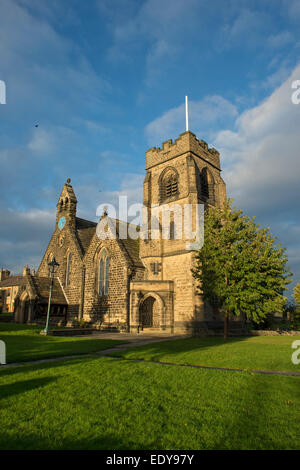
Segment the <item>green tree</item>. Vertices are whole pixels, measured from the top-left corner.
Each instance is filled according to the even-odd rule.
[[[228,322],[230,314],[238,316],[242,313],[248,318],[257,323],[271,313],[281,311],[286,300],[283,294],[292,272],[286,266],[287,258],[284,247],[275,244],[275,239],[270,233],[268,228],[262,228],[239,210],[232,208],[232,201],[228,200],[223,209],[211,208],[206,211],[204,226],[204,247],[196,253],[193,275],[199,281],[198,288],[203,297],[212,305],[217,306],[224,316],[224,338],[228,337]]]
[[[297,283],[294,289],[293,290],[293,297],[295,301],[296,306],[295,310],[295,314],[296,318],[299,318],[300,316],[300,283]]]

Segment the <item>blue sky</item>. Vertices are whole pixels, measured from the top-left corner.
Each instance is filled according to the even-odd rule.
[[[227,184],[228,195],[235,198],[235,204],[271,230],[287,248],[296,280],[300,281],[299,151],[300,147],[300,106],[291,103],[291,82],[300,78],[300,2],[296,0],[225,1],[221,0],[89,0],[85,2],[77,0],[0,0],[0,79],[5,81],[7,89],[7,105],[0,105],[0,265],[18,273],[25,264],[37,267],[55,224],[55,205],[66,178],[70,177],[78,199],[78,215],[95,220],[97,204],[104,202],[115,202],[119,193],[127,194],[132,202],[141,202],[146,150],[184,132],[184,95],[188,93],[190,102],[190,129],[220,151],[224,178]]]

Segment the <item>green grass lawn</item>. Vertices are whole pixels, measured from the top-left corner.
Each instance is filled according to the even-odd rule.
[[[143,359],[166,362],[222,367],[245,369],[250,370],[255,369],[289,371],[300,371],[300,365],[294,365],[291,361],[291,355],[295,350],[291,348],[293,341],[300,340],[300,336],[263,336],[255,337],[228,338],[228,339],[208,337],[204,338],[189,338],[152,344],[145,346],[136,348],[120,353],[114,354],[127,358]]]
[[[6,343],[6,347],[7,363],[14,362],[32,361],[40,359],[57,357],[67,355],[89,353],[113,347],[118,344],[126,343],[126,341],[99,339],[94,339],[91,337],[61,337],[47,336],[40,336],[41,326],[36,326],[11,323],[0,323],[0,339]]]
[[[196,369],[148,363],[138,363],[115,358],[86,358],[0,370],[0,449],[150,449],[300,449],[300,377],[268,376],[259,374]]]

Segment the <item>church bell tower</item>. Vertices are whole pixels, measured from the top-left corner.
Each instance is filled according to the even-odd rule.
[[[63,188],[57,204],[56,223],[61,230],[64,226],[68,226],[71,228],[75,229],[75,225],[77,205],[77,200],[74,192],[72,187],[70,178],[68,178]]]

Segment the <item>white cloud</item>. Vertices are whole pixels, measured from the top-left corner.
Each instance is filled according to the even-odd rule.
[[[269,36],[267,42],[270,47],[274,48],[283,47],[292,42],[293,42],[294,38],[293,34],[291,32],[287,31],[282,31],[281,33],[275,34]]]
[[[139,52],[145,56],[145,84],[151,86],[162,75],[173,61],[178,58],[179,53],[185,50],[192,37],[203,34],[205,23],[199,28],[199,17],[205,16],[210,1],[204,0],[200,3],[196,0],[150,0],[134,3],[130,1],[120,2],[117,12],[112,2],[102,0],[99,4],[100,15],[104,15],[110,20],[113,43],[108,52],[109,59],[117,63],[122,60],[131,61]],[[141,43],[144,48],[141,52]]]
[[[78,212],[79,216],[95,221],[100,220],[96,215],[97,209],[99,205],[105,205],[109,204],[114,206],[117,215],[118,217],[119,205],[119,196],[126,196],[127,198],[128,207],[133,204],[139,203],[143,203],[143,186],[144,174],[132,174],[134,173],[126,174],[126,173],[122,175],[122,179],[119,188],[112,190],[101,187],[101,184],[96,185],[92,185],[88,183],[79,185],[74,188],[79,202],[78,207]]]
[[[37,128],[35,127],[32,132],[30,140],[27,145],[28,149],[38,155],[48,154],[57,150],[62,151],[70,146],[70,144],[78,140],[79,136],[78,136],[77,132],[70,128],[63,126],[56,126],[48,125],[43,127],[43,124],[39,124]]]
[[[258,105],[239,114],[236,107],[222,97],[207,97],[199,102],[191,102],[190,113],[193,123],[192,131],[200,138],[205,138],[202,129],[211,139],[211,144],[221,152],[221,164],[224,170],[223,176],[227,185],[228,196],[233,197],[236,205],[249,215],[255,215],[262,226],[270,226],[272,232],[284,246],[288,246],[289,262],[295,275],[295,280],[300,280],[300,250],[299,246],[300,220],[299,202],[300,198],[300,160],[299,156],[300,142],[299,124],[300,120],[300,105],[293,104],[291,100],[292,92],[291,83],[300,78],[300,64],[293,71],[285,81],[266,99]],[[158,145],[169,137],[177,137],[184,127],[184,104],[165,113],[147,126],[145,131],[150,143]],[[215,136],[211,128],[220,129]]]
[[[112,130],[100,122],[89,120],[87,120],[82,123],[90,130],[90,131],[101,134],[106,134],[110,132]]]
[[[37,120],[46,115],[48,122],[52,117],[58,123],[73,110],[74,115],[74,110],[97,109],[103,96],[110,88],[109,83],[96,73],[78,46],[67,37],[58,32],[49,20],[51,16],[49,6],[36,9],[28,7],[29,2],[24,3],[13,0],[1,0],[1,11],[6,13],[0,15],[0,40],[1,74],[7,85],[7,94],[6,119],[23,119],[26,124],[32,119]],[[52,9],[59,15],[58,6],[55,2]]]
[[[240,8],[234,8],[230,9],[226,16],[230,16],[230,19],[226,21],[221,31],[221,39],[219,46],[223,49],[230,48],[236,46],[251,47],[255,47],[259,44],[262,45],[267,32],[270,26],[270,16],[265,12],[242,7]]]
[[[54,150],[55,149],[55,145],[51,133],[43,129],[40,129],[36,128],[35,132],[34,132],[30,141],[28,144],[28,148],[32,151],[39,154],[43,154],[48,153]]]
[[[300,276],[300,250],[299,246],[300,218],[299,204],[300,196],[300,160],[299,156],[300,142],[299,124],[300,120],[300,105],[292,104],[291,98],[292,92],[291,84],[295,80],[300,78],[300,64],[294,70],[287,80],[270,95],[267,99],[257,106],[242,113],[236,120],[234,130],[223,130],[219,132],[214,141],[214,145],[221,153],[221,159],[224,169],[224,178],[227,184],[228,196],[234,197],[237,206],[241,208],[250,215],[256,215],[259,221],[265,226],[270,226],[272,231],[284,245],[289,247],[288,253],[295,276],[299,282]]]
[[[201,136],[212,139],[212,128],[215,129],[221,125],[232,121],[238,115],[237,107],[219,95],[206,96],[202,101],[191,101],[189,104],[189,126],[192,131]],[[148,124],[145,129],[145,133],[148,141],[151,146],[155,145],[159,145],[165,140],[176,137],[181,133],[185,131],[185,111],[184,104],[181,105],[168,111]]]
[[[300,18],[300,5],[299,0],[284,0],[285,6],[288,12],[288,14],[293,21],[298,21]]]
[[[23,267],[27,264],[36,269],[38,268],[43,254],[49,241],[55,226],[55,209],[47,210],[41,210],[33,208],[25,212],[21,211],[4,208],[0,208],[0,220],[5,220],[5,224],[0,224],[0,265],[11,270],[14,273],[22,272]]]

